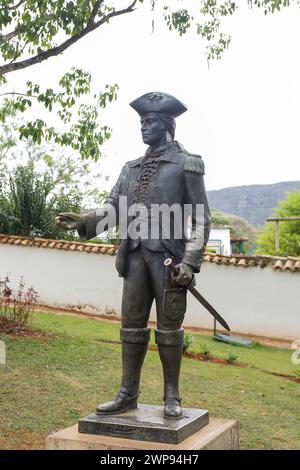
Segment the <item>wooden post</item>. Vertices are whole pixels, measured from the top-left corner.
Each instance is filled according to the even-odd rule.
[[[285,217],[287,218],[281,217],[283,218],[269,218],[268,217],[267,222],[275,222],[275,246],[276,254],[279,254],[280,245],[279,234],[279,223],[282,222],[296,221],[300,221],[300,217]]]
[[[276,254],[279,254],[280,243],[279,238],[279,222],[277,219],[275,222],[275,242]]]

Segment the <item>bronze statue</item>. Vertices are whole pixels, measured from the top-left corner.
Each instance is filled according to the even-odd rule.
[[[199,272],[205,246],[209,235],[210,215],[204,183],[204,165],[201,157],[187,152],[174,138],[175,132],[175,119],[187,110],[186,106],[169,94],[153,91],[142,96],[131,103],[132,108],[140,115],[143,142],[149,146],[144,156],[125,164],[116,183],[102,208],[82,215],[63,213],[58,215],[56,223],[67,229],[77,229],[81,239],[93,239],[99,232],[96,227],[112,207],[116,211],[118,224],[120,217],[120,196],[126,196],[128,207],[143,205],[146,209],[146,217],[151,223],[154,216],[153,206],[164,204],[169,207],[176,203],[182,209],[186,204],[190,209],[191,230],[189,239],[183,232],[179,238],[174,227],[176,221],[172,218],[173,226],[165,237],[165,226],[158,220],[158,236],[132,236],[129,230],[121,241],[116,260],[116,266],[124,281],[121,315],[122,326],[120,332],[122,347],[122,376],[121,387],[112,401],[99,405],[96,410],[100,414],[117,414],[136,407],[139,394],[140,373],[146,353],[151,330],[147,327],[152,301],[156,300],[157,324],[155,339],[163,369],[164,381],[164,415],[168,418],[180,418],[182,414],[179,380],[184,338],[184,332],[182,325],[186,308],[186,298],[187,286],[193,282],[193,274]],[[163,264],[167,257],[175,262],[178,272],[176,276],[172,275],[172,270]],[[197,216],[196,205],[203,208],[201,217]],[[134,218],[126,214],[127,228]]]

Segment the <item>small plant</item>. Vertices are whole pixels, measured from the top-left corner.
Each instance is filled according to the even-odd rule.
[[[231,351],[228,351],[228,355],[227,356],[226,361],[231,364],[232,363],[235,361],[239,358],[239,356]]]
[[[295,376],[298,378],[300,378],[300,368],[298,369],[296,369],[295,372]]]
[[[203,343],[204,344],[200,344],[201,354],[202,355],[204,360],[207,360],[211,358],[210,350],[207,344]]]
[[[194,340],[194,338],[192,334],[190,333],[184,336],[183,350],[183,354],[185,353],[192,344]]]
[[[7,275],[4,280],[0,280],[0,327],[3,332],[10,333],[24,331],[28,330],[31,324],[34,307],[37,302],[38,296],[37,292],[33,288],[25,289],[25,284],[21,276],[17,292],[14,292],[10,284],[10,280]]]

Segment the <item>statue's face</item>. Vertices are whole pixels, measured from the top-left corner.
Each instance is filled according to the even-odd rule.
[[[154,147],[159,145],[164,138],[166,134],[166,130],[165,125],[158,116],[154,113],[149,113],[141,117],[141,130],[143,142],[146,144]]]

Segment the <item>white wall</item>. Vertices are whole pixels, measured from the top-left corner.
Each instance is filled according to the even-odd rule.
[[[218,248],[218,246],[215,242],[220,240],[221,242],[221,252],[216,251],[217,253],[218,254],[231,255],[230,231],[230,229],[228,228],[211,228],[210,231],[209,240],[207,246],[213,248]]]
[[[205,262],[202,267],[201,273],[197,276],[197,287],[202,294],[225,319],[233,331],[277,338],[295,339],[300,337],[300,271],[295,273],[275,271],[270,267],[249,267],[245,268],[230,265],[228,266]],[[191,295],[189,295],[188,312],[189,319],[188,323],[198,326],[210,328],[213,323],[212,318]]]
[[[40,296],[39,302],[46,305],[74,309],[81,309],[86,312],[93,313],[106,313],[113,311],[119,313],[120,309],[123,279],[119,278],[114,266],[115,256],[61,250],[44,248],[11,246],[0,244],[0,278],[8,273],[15,286],[23,274],[27,286],[33,286]]]
[[[279,272],[269,268],[227,266],[204,262],[201,271],[197,276],[197,287],[204,296],[228,322],[233,331],[277,338],[300,339],[300,273]],[[87,312],[113,314],[120,315],[120,310],[122,291],[122,279],[118,277],[114,264],[115,256],[59,250],[55,249],[17,246],[0,244],[0,278],[9,274],[15,286],[23,274],[27,286],[32,285],[38,291],[41,304],[65,308],[80,309]],[[213,317],[188,293],[188,307],[184,325],[213,328]],[[155,319],[154,308],[150,318]]]

